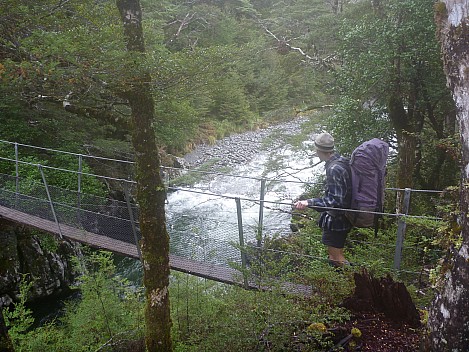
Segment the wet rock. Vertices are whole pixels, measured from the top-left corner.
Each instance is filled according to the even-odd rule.
[[[19,286],[25,274],[27,279],[33,281],[33,286],[29,294],[28,301],[32,302],[38,299],[61,293],[69,290],[75,280],[77,274],[74,270],[71,260],[73,256],[82,256],[79,245],[57,239],[49,235],[34,232],[7,221],[0,220],[0,240],[2,244],[2,250],[0,254],[0,306],[8,306],[19,299]]]
[[[213,164],[212,169],[227,166],[233,166],[251,161],[261,150],[272,151],[284,144],[284,137],[297,134],[301,132],[301,124],[306,120],[302,118],[296,118],[290,121],[263,129],[255,131],[250,131],[238,134],[234,134],[218,141],[213,145],[209,145],[205,144],[197,146],[191,153],[187,154],[184,158],[189,167],[196,167],[213,160],[218,160]],[[273,138],[267,145],[263,142],[269,137]]]

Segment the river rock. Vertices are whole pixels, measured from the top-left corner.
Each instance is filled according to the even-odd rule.
[[[186,163],[189,167],[196,167],[213,160],[217,160],[212,166],[212,171],[222,167],[233,166],[248,162],[254,158],[261,150],[271,151],[283,145],[285,137],[301,133],[301,125],[307,119],[303,117],[298,117],[288,121],[265,128],[254,131],[250,131],[231,135],[215,142],[213,145],[207,144],[198,145],[192,152],[184,156]],[[266,139],[270,137],[269,143],[265,143]]]
[[[0,220],[0,240],[2,247],[0,254],[0,307],[7,306],[19,300],[19,287],[24,276],[27,281],[33,280],[33,286],[28,295],[28,301],[33,302],[39,299],[69,291],[78,273],[73,269],[72,258],[82,256],[80,246],[65,240],[57,239],[51,235],[28,229],[4,220]]]

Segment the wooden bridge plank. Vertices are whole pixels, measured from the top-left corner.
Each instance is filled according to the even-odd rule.
[[[60,236],[61,231],[62,236],[71,240],[85,244],[95,248],[107,250],[116,253],[137,259],[139,259],[137,248],[134,244],[114,239],[63,224],[60,224],[60,230],[55,222],[25,213],[6,207],[0,205],[0,218],[4,218],[14,222],[44,231],[51,234]],[[222,283],[238,285],[250,289],[255,289],[268,290],[268,287],[259,287],[256,283],[248,282],[246,287],[242,275],[238,270],[231,268],[213,264],[200,262],[174,255],[170,255],[170,267],[174,270],[187,273]],[[286,292],[310,296],[311,292],[311,287],[289,283],[284,283],[282,287]]]
[[[137,248],[134,244],[129,243],[93,233],[63,224],[60,224],[60,229],[64,237],[90,246],[95,248],[107,250],[137,259],[139,259]],[[243,280],[237,280],[241,276],[240,272],[234,269],[210,264],[202,263],[184,258],[174,255],[170,255],[170,267],[175,270],[199,276],[205,278],[221,282],[232,284],[238,284]],[[0,216],[11,221],[47,232],[59,236],[60,232],[56,223],[52,221],[27,214],[4,206],[0,206]]]

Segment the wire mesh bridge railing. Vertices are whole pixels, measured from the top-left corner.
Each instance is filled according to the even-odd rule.
[[[141,236],[138,221],[138,205],[132,201],[132,189],[136,182],[123,177],[97,175],[83,171],[83,159],[88,158],[125,166],[132,165],[131,161],[120,160],[60,151],[4,141],[0,142],[13,149],[0,157],[0,165],[7,165],[1,169],[12,170],[8,173],[0,172],[0,216],[37,227],[96,247],[103,248],[136,258],[140,256],[138,242]],[[239,272],[230,268],[234,264],[241,267],[246,266],[245,245],[260,247],[262,237],[269,228],[264,212],[269,209],[291,215],[291,201],[269,200],[265,193],[270,185],[288,181],[282,180],[269,180],[264,178],[248,177],[250,182],[258,183],[258,194],[238,195],[235,188],[228,194],[218,194],[215,189],[186,188],[172,186],[169,178],[167,184],[170,192],[191,193],[195,208],[203,203],[211,204],[215,198],[233,206],[229,208],[230,217],[226,218],[205,207],[203,216],[193,217],[187,210],[177,213],[177,207],[167,207],[167,226],[170,237],[171,262],[174,269],[223,282],[247,284],[246,280],[240,279]],[[382,213],[382,215],[396,218],[398,223],[394,250],[393,269],[401,270],[402,255],[405,248],[406,218],[428,217],[409,214],[411,192],[436,194],[440,192],[406,189],[388,189],[387,192],[404,192],[404,209],[402,214]],[[35,163],[29,158],[20,157],[19,147],[38,149],[47,153],[65,154],[77,160],[77,169],[72,170]],[[91,177],[120,184],[126,196],[124,201],[83,193],[83,177]],[[48,174],[52,171],[76,175],[76,190],[66,189],[48,184]],[[33,180],[22,174],[22,169],[36,168],[41,178]],[[194,170],[185,171],[209,175],[215,174]],[[277,231],[276,226],[271,226],[269,231]],[[165,174],[175,171],[168,167]],[[229,177],[240,178],[235,175],[223,175]],[[318,257],[309,259],[324,260]],[[435,221],[439,218],[429,217]],[[255,221],[247,222],[246,218]],[[256,214],[251,213],[257,208]]]

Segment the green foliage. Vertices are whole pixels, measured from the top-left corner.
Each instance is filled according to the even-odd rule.
[[[417,141],[415,165],[400,168],[402,177],[409,179],[413,176],[415,184],[432,189],[444,187],[457,181],[450,175],[456,175],[457,163],[450,159],[441,149],[442,142],[454,133],[455,121],[450,119],[453,103],[446,85],[438,43],[435,37],[435,26],[433,12],[433,0],[394,0],[382,3],[379,10],[374,9],[370,2],[360,2],[355,6],[349,6],[341,31],[342,38],[340,51],[343,63],[338,72],[337,78],[341,100],[331,121],[328,128],[344,139],[345,150],[349,152],[362,141],[374,137],[380,137],[392,142],[396,140],[396,147],[399,155],[404,155],[404,136],[410,136]]]
[[[0,123],[2,124],[2,128],[0,132],[0,138],[9,141],[20,141],[23,143],[29,143],[42,137],[42,131],[36,128],[37,118],[28,114],[19,98],[12,95],[10,90],[7,89],[4,85],[0,85]],[[2,144],[1,148],[7,148],[7,146]]]
[[[346,286],[341,275],[324,269],[323,273],[328,277],[321,285],[317,294],[310,298],[285,295],[278,287],[266,292],[250,291],[201,279],[185,274],[173,273],[170,284],[171,310],[173,325],[173,336],[176,351],[196,351],[200,350],[221,351],[252,350],[261,346],[277,346],[274,350],[291,349],[304,344],[317,348],[331,346],[322,335],[307,329],[313,322],[321,322],[331,327],[349,318],[347,312],[333,304],[341,294],[336,291],[344,291]],[[119,346],[126,340],[137,340],[141,338],[143,302],[140,293],[116,276],[111,254],[104,252],[87,253],[86,261],[76,261],[83,273],[79,285],[81,296],[79,301],[67,303],[64,316],[56,321],[27,332],[22,330],[15,342],[19,351],[83,351],[99,349],[112,350],[111,346]],[[277,275],[281,278],[287,278],[281,273],[285,268],[286,260],[279,261],[268,255],[263,258],[265,267],[264,275]],[[311,267],[312,276],[318,275],[318,268]],[[327,281],[335,287],[326,289]],[[273,284],[273,279],[262,282]],[[107,342],[110,348],[104,347]]]
[[[140,320],[143,316],[141,310],[139,293],[133,291],[128,282],[116,275],[111,253],[100,252],[87,255],[85,263],[80,263],[80,267],[85,273],[81,278],[80,287],[82,298],[78,305],[72,303],[66,308],[67,314],[62,321],[73,336],[72,341],[67,342],[72,345],[85,347],[103,343],[124,331],[131,331],[142,327]]]
[[[296,40],[294,44],[310,52],[318,49],[323,56],[334,48],[337,31],[331,30],[326,33],[316,31],[318,21],[334,27],[340,22],[322,1],[309,2],[289,3],[287,9],[276,4],[244,1],[230,2],[192,3],[169,1],[157,3],[144,1],[147,59],[123,51],[122,30],[115,6],[111,3],[95,2],[66,3],[59,6],[50,1],[34,4],[19,1],[2,8],[2,18],[9,18],[0,28],[5,50],[0,68],[1,89],[0,108],[6,112],[0,118],[8,127],[0,137],[11,140],[81,151],[83,144],[94,145],[96,141],[110,139],[129,140],[129,110],[122,96],[139,72],[135,72],[134,66],[139,66],[151,73],[153,90],[156,102],[157,119],[153,123],[160,144],[175,153],[183,153],[195,141],[207,139],[198,128],[201,124],[213,124],[221,128],[217,136],[262,125],[267,112],[288,107],[330,102],[330,94],[323,84],[330,84],[330,75],[325,71],[316,72],[302,61],[302,56],[294,51],[286,55],[279,54],[272,36],[264,30],[268,27],[279,37],[284,34]],[[63,108],[64,101],[71,104],[65,112]],[[96,12],[101,14],[101,21],[96,20]],[[143,59],[140,66],[132,64]]]
[[[432,106],[435,120],[427,120],[419,134],[421,142],[423,183],[436,176],[432,166],[438,163],[437,146],[455,152],[454,134],[441,121],[452,109],[445,89],[429,0],[394,0],[383,3],[383,15],[373,12],[369,2],[350,2],[343,14],[337,14],[322,0],[308,0],[280,2],[267,0],[203,2],[167,1],[144,1],[147,59],[123,51],[122,32],[114,3],[97,1],[65,2],[59,6],[53,0],[36,3],[8,0],[1,9],[0,64],[0,138],[79,152],[86,146],[117,149],[116,153],[129,153],[129,109],[121,94],[134,84],[135,65],[151,73],[156,116],[153,126],[160,144],[171,152],[182,153],[194,142],[224,137],[233,131],[252,128],[291,117],[293,109],[304,112],[315,107],[334,103],[336,94],[341,96],[330,121],[322,123],[312,119],[307,134],[324,127],[337,136],[340,151],[347,154],[363,140],[376,137],[394,140],[396,129],[389,120],[387,105],[392,93],[402,93],[406,108],[428,115],[425,106]],[[348,313],[337,306],[352,289],[352,269],[340,272],[333,271],[327,264],[320,231],[315,224],[317,212],[308,212],[312,220],[302,221],[301,233],[284,242],[281,238],[265,239],[266,250],[262,253],[250,252],[251,258],[257,258],[245,272],[252,278],[273,288],[272,292],[251,292],[178,274],[172,276],[171,291],[173,330],[177,351],[220,350],[276,350],[295,350],[293,341],[310,346],[327,346],[321,333],[312,333],[306,328],[316,323],[331,326],[348,318]],[[92,254],[81,266],[86,273],[81,279],[82,301],[68,304],[65,316],[58,321],[30,332],[27,310],[18,306],[19,329],[15,343],[24,351],[58,350],[98,350],[110,339],[138,338],[142,330],[141,296],[116,276],[109,254]],[[456,222],[438,223],[428,221],[410,223],[403,263],[411,270],[430,268],[438,257],[436,247],[446,247],[458,240]],[[350,233],[346,251],[350,260],[366,267],[377,276],[391,272],[395,243],[396,225],[389,220],[377,239],[368,229]],[[312,285],[317,290],[310,300],[282,295],[274,282],[280,279]],[[28,155],[25,160],[34,163],[76,169],[78,160],[67,154],[54,159],[45,153]],[[76,176],[55,170],[45,170],[49,185],[76,189]],[[20,170],[25,191],[34,193],[41,181],[37,167],[26,166]],[[282,40],[317,58],[319,63],[310,62],[296,50],[280,52]],[[102,194],[103,186],[85,177],[83,187],[87,193]],[[423,212],[435,210],[432,201],[422,200],[415,205]],[[456,173],[448,166],[440,177],[450,184]],[[417,100],[413,101],[412,88],[424,85]],[[339,69],[336,52],[339,48],[342,61],[338,76],[330,73]],[[62,109],[66,98],[73,106],[73,113]],[[406,277],[416,290],[422,289],[414,277]],[[2,146],[1,153],[12,158],[12,149]],[[13,167],[2,162],[0,167],[13,175]],[[412,245],[424,245],[424,253],[414,252]],[[316,194],[321,190],[317,184],[306,191]],[[93,173],[91,164],[85,164],[83,172]],[[178,180],[184,184],[196,181],[188,177]],[[455,215],[447,203],[442,211]],[[338,79],[341,89],[333,89]],[[300,255],[279,254],[293,251]]]
[[[56,321],[24,334],[14,340],[20,351],[87,351],[103,348],[106,343],[111,342],[109,346],[118,346],[129,339],[139,339],[142,333],[143,309],[141,293],[130,286],[128,282],[116,275],[111,253],[106,252],[93,252],[88,254],[83,261],[77,260],[77,264],[83,273],[81,277],[79,286],[81,294],[80,301],[67,302],[64,316]]]
[[[62,170],[74,170],[78,171],[78,157],[67,154],[57,154],[43,159],[33,155],[29,156],[18,155],[20,161],[18,170],[20,179],[19,186],[19,192],[23,194],[42,195],[45,199],[45,188],[42,176],[38,165],[41,165],[48,187],[57,187],[74,191],[78,190],[78,174]],[[94,177],[82,175],[81,182],[81,191],[84,193],[101,196],[105,194],[103,185]],[[54,201],[61,202],[75,203],[76,199],[73,193],[69,194],[62,192],[54,192],[52,188],[48,189],[54,196]],[[13,177],[15,174],[15,161],[5,162],[5,167],[4,171],[9,172]],[[2,186],[14,192],[16,189],[16,182],[12,179]],[[82,174],[93,174],[93,172],[85,160],[82,164]],[[14,156],[6,154],[9,158],[14,160]],[[48,167],[51,163],[54,166]]]
[[[197,116],[199,113],[191,106],[189,102],[183,101],[166,101],[158,105],[157,109],[160,113],[156,114],[163,120],[160,122],[155,122],[154,126],[157,138],[165,145],[170,146],[169,151],[171,152],[186,151],[186,146],[196,133],[198,128],[198,121]]]
[[[229,120],[236,121],[242,125],[245,125],[248,120],[249,122],[249,104],[244,93],[244,87],[240,78],[236,73],[229,73],[220,79],[212,92],[213,101],[214,103],[210,107],[210,114],[211,114],[221,120]]]
[[[337,150],[344,155],[350,155],[353,150],[361,143],[372,138],[380,138],[386,140],[390,140],[393,133],[390,122],[387,117],[385,109],[382,107],[365,108],[361,99],[354,99],[346,95],[342,96],[334,108],[334,112],[331,117],[324,121],[324,129],[330,132],[332,135],[337,136]]]
[[[429,224],[429,222],[418,223],[418,226],[425,228],[420,233],[418,238],[423,246],[424,258],[429,258],[434,265],[428,266],[430,269],[430,282],[432,286],[438,289],[444,284],[446,272],[450,269],[451,258],[454,248],[460,248],[462,243],[462,233],[460,221],[460,206],[459,201],[460,191],[459,187],[448,187],[441,195],[437,206],[438,214],[442,219]],[[434,254],[436,250],[438,255]],[[467,185],[462,186],[467,188]]]
[[[172,304],[173,335],[176,339],[175,351],[195,351],[202,350],[217,351],[264,350],[268,348],[273,351],[294,350],[298,346],[310,346],[310,351],[329,344],[323,340],[321,334],[314,335],[307,332],[307,328],[321,312],[330,316],[328,323],[332,324],[343,319],[347,319],[347,315],[337,309],[318,304],[314,300],[310,301],[299,297],[289,297],[274,291],[266,292],[259,292],[247,291],[241,288],[211,283],[207,281],[178,274],[173,277],[171,296]]]
[[[350,312],[340,307],[340,303],[352,293],[354,266],[339,272],[327,264],[325,249],[321,242],[321,234],[314,221],[308,220],[297,234],[289,237],[263,238],[264,247],[260,254],[254,247],[249,251],[250,265],[245,272],[251,280],[272,289],[266,292],[250,291],[174,272],[170,279],[172,334],[176,351],[230,351],[266,349],[268,345],[271,351],[295,350],[299,345],[312,351],[320,351],[331,347],[331,342],[326,331],[350,319]],[[21,336],[19,344],[22,351],[53,350],[80,351],[101,348],[111,337],[116,346],[126,339],[136,340],[140,339],[143,303],[139,294],[124,281],[115,277],[115,270],[110,253],[87,253],[87,259],[77,263],[84,272],[80,285],[82,296],[80,301],[67,305],[65,316],[54,323],[41,327]],[[386,231],[381,230],[378,238],[374,238],[373,230],[363,229],[350,233],[345,254],[349,260],[366,268],[377,277],[391,273],[396,227],[391,227]],[[408,221],[410,230],[405,245],[410,248],[417,243],[426,243],[430,253],[432,249],[430,231],[435,224]],[[428,303],[430,295],[422,296],[419,292],[429,292],[415,276],[404,277],[415,302],[422,306]],[[300,283],[313,288],[313,296],[286,295],[279,284],[286,281]],[[411,251],[404,254],[406,269],[415,270],[422,266],[418,255]],[[424,265],[432,265],[434,258],[428,255]],[[428,239],[422,237],[426,232]]]
[[[28,298],[28,294],[35,282],[28,280],[28,275],[24,274],[20,283],[19,301],[13,304],[13,309],[3,308],[3,314],[7,328],[9,329],[9,334],[12,340],[15,345],[20,343],[24,335],[30,328],[34,322],[34,318],[32,316],[32,311],[25,306]]]
[[[35,233],[33,230],[33,235],[41,236],[40,237],[40,241],[41,249],[48,252],[49,253],[57,253],[57,252],[59,248],[59,243],[57,238],[53,235],[46,233]]]

